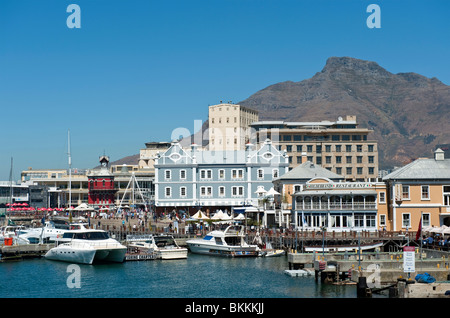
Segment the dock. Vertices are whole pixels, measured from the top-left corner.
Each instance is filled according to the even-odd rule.
[[[53,244],[25,244],[23,245],[5,245],[1,246],[1,256],[0,260],[3,261],[18,260],[30,258],[37,258],[42,256],[55,245]]]

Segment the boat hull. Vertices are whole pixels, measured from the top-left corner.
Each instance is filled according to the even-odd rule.
[[[157,258],[159,258],[163,260],[176,259],[183,259],[187,258],[188,254],[188,250],[187,248],[183,248],[179,247],[181,248],[177,248],[159,249],[157,252]]]
[[[257,246],[220,246],[208,244],[202,244],[201,240],[200,242],[192,241],[187,241],[187,246],[188,244],[189,249],[192,253],[217,256],[232,257],[257,257],[259,252],[257,251],[259,250]]]
[[[323,252],[321,251],[328,252],[346,252],[344,251],[351,252],[358,251],[359,249],[362,251],[370,250],[378,248],[382,246],[384,244],[381,242],[379,243],[367,245],[361,245],[359,248],[357,245],[345,246],[324,246],[326,247],[318,246],[308,246],[304,247],[304,251],[307,252]]]
[[[70,247],[56,247],[51,249],[43,256],[47,259],[52,260],[66,262],[81,264],[92,264],[94,260],[96,253],[96,249],[74,249]]]
[[[126,248],[105,249],[85,248],[75,248],[71,246],[58,246],[51,249],[45,254],[44,258],[51,260],[67,262],[81,264],[92,264],[95,262],[112,262],[121,263],[125,261]]]

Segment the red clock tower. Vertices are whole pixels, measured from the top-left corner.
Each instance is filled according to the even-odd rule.
[[[108,167],[109,163],[109,156],[101,156],[99,160],[101,165],[101,169],[94,169],[90,175],[88,175],[88,189],[89,187],[88,203],[95,208],[95,207],[102,208],[106,207],[107,208],[114,206],[115,194],[117,191],[114,185],[114,175],[110,172]]]

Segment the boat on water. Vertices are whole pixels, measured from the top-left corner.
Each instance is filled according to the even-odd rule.
[[[352,245],[338,245],[322,246],[316,245],[318,246],[305,246],[304,248],[304,252],[352,252],[360,250],[362,251],[375,250],[376,248],[380,248],[383,244],[383,242],[376,242],[368,244]]]
[[[109,262],[118,262],[120,263],[124,261],[127,247],[121,244],[116,240],[110,237],[106,231],[86,228],[83,224],[73,224],[70,229],[64,233],[62,238],[57,240],[57,246],[51,249],[45,254],[45,258],[52,260],[83,264],[92,264],[96,261]]]
[[[274,249],[269,241],[268,243],[267,241],[264,248],[262,248],[259,254],[259,256],[266,257],[277,257],[285,255],[285,250],[281,249]]]
[[[156,247],[157,258],[164,260],[173,259],[183,259],[187,258],[188,254],[188,249],[183,247],[179,247],[172,235],[166,235],[162,234],[154,236]]]
[[[30,243],[27,239],[20,237],[20,233],[25,230],[25,227],[20,225],[8,225],[6,226],[0,227],[0,242],[4,245],[21,245],[28,244]]]
[[[212,255],[231,257],[256,257],[259,255],[260,249],[257,245],[249,245],[245,240],[244,226],[240,225],[230,225],[224,230],[215,230],[210,232],[202,239],[197,239],[187,240],[186,242],[191,252],[199,254]]]

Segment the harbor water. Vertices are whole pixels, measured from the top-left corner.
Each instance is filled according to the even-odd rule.
[[[291,277],[285,274],[284,270],[288,269],[287,259],[283,257],[265,258],[226,258],[194,254],[190,253],[187,259],[173,260],[130,261],[119,264],[76,265],[40,258],[0,263],[0,275],[1,279],[0,298],[186,298],[190,299],[213,298],[356,298],[356,288],[352,286],[343,286],[322,284],[314,279],[314,275],[303,277]]]

